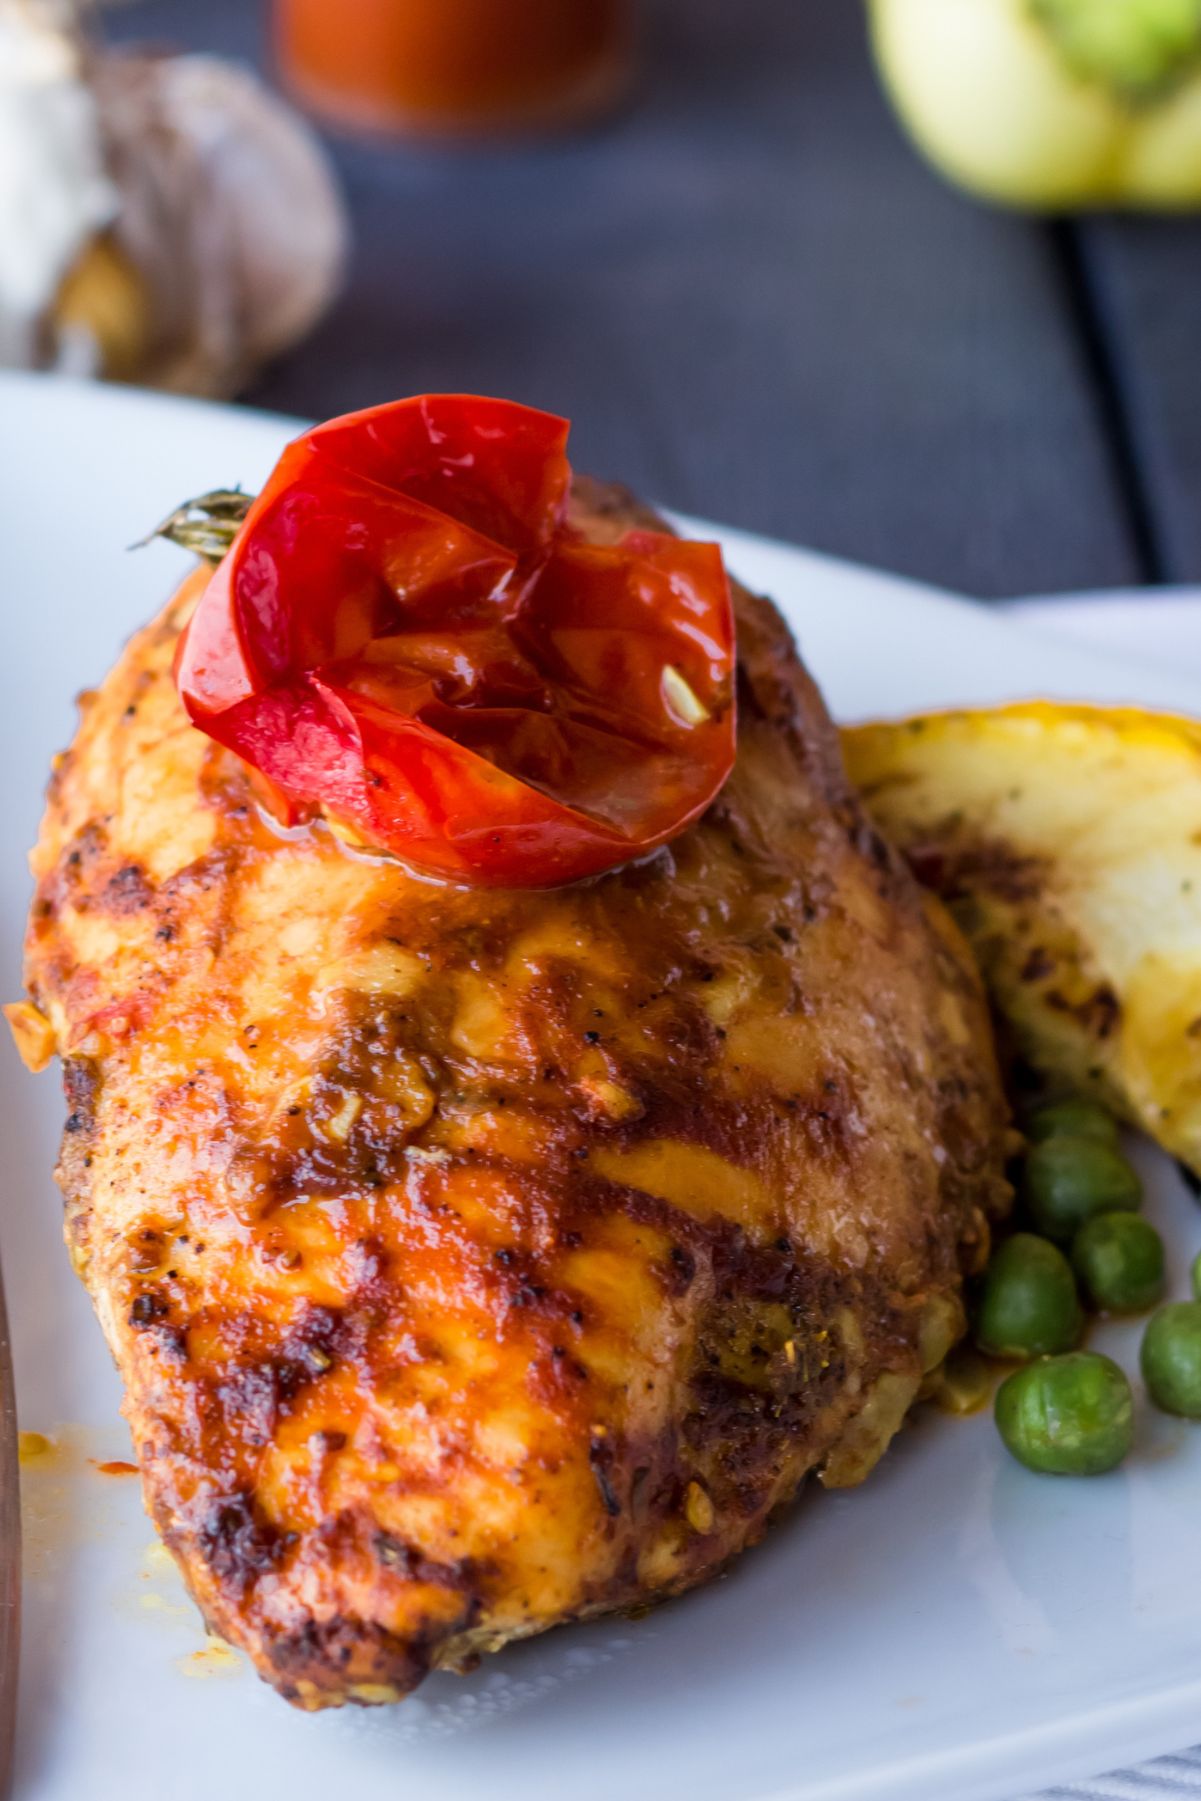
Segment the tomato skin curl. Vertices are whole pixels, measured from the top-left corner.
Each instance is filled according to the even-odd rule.
[[[176,681],[191,722],[257,770],[286,824],[324,815],[375,848],[441,878],[475,886],[550,887],[593,876],[657,849],[697,819],[721,789],[735,759],[735,635],[730,589],[718,547],[640,530],[609,546],[586,542],[568,525],[567,421],[510,402],[467,396],[422,396],[346,416],[309,431],[287,448],[201,597],[181,644]]]

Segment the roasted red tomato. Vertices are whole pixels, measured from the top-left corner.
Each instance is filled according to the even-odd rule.
[[[320,812],[416,867],[473,885],[552,886],[601,872],[662,845],[697,817],[721,788],[734,760],[734,631],[729,589],[718,547],[640,531],[607,548],[589,544],[567,526],[567,421],[501,400],[427,395],[340,418],[301,436],[285,452],[199,602],[182,644],[176,679],[192,722],[258,770],[297,820]]]

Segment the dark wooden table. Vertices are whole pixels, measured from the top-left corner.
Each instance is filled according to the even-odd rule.
[[[330,414],[415,390],[497,391],[571,415],[577,465],[621,478],[664,503],[937,581],[982,596],[1201,577],[1201,221],[1032,222],[974,206],[929,175],[899,134],[873,80],[858,0],[648,0],[648,53],[642,87],[622,115],[588,136],[520,149],[428,150],[331,140],[355,222],[356,242],[348,289],[334,313],[305,345],[262,377],[245,400],[306,415]],[[111,34],[233,54],[267,66],[263,7],[252,0],[149,0],[112,15]]]

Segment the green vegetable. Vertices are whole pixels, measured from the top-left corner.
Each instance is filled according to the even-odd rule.
[[[1014,206],[1053,211],[1091,207],[1194,208],[1201,205],[1201,0],[869,0],[877,61],[898,111],[920,147],[943,173],[981,196]]]
[[[1201,1419],[1201,1300],[1164,1305],[1153,1316],[1144,1333],[1141,1351],[1142,1373],[1152,1400],[1164,1411],[1194,1419]]]
[[[1083,80],[1098,82],[1133,102],[1147,101],[1188,79],[1201,56],[1201,0],[1029,0],[1030,14],[1050,35],[1069,67]]]
[[[975,1321],[975,1336],[980,1348],[996,1356],[1024,1358],[1068,1350],[1077,1342],[1084,1322],[1072,1269],[1061,1252],[1047,1240],[1028,1233],[1018,1233],[1001,1243],[985,1274]]]
[[[1120,1151],[1093,1139],[1054,1137],[1034,1146],[1026,1159],[1023,1184],[1026,1203],[1039,1230],[1054,1239],[1068,1243],[1086,1220],[1098,1213],[1117,1210],[1134,1211],[1141,1205],[1142,1193],[1139,1177]]]
[[[1063,1356],[1044,1358],[1015,1372],[1002,1384],[995,1402],[995,1417],[1002,1439],[1011,1454],[1028,1468],[1049,1474],[1094,1475],[1110,1470],[1122,1461],[1133,1442],[1133,1401],[1129,1383],[1120,1368],[1109,1358],[1094,1352],[1074,1352]]]
[[[1119,1127],[1112,1114],[1096,1103],[1085,1099],[1072,1099],[1041,1107],[1030,1116],[1025,1126],[1025,1135],[1033,1145],[1053,1137],[1064,1136],[1095,1140],[1117,1148],[1119,1140]]]
[[[1098,1309],[1115,1313],[1134,1313],[1146,1310],[1162,1298],[1165,1282],[1164,1244],[1154,1226],[1133,1212],[1115,1211],[1095,1215],[1081,1226],[1072,1246],[1072,1263],[1084,1291]]]

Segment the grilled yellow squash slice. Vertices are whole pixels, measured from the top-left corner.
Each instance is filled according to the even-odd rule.
[[[1029,703],[992,710],[953,712],[849,729],[843,739],[850,773],[880,827],[905,851],[920,878],[947,900],[973,947],[1015,1050],[1046,1077],[1097,1097],[1198,1173],[1201,1169],[1201,723],[1129,709]]]

